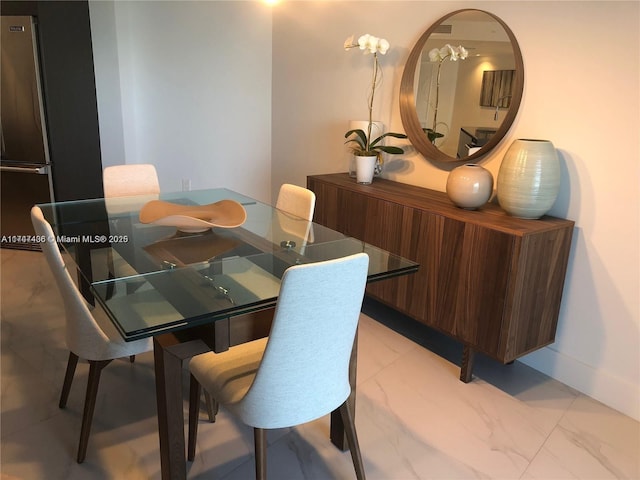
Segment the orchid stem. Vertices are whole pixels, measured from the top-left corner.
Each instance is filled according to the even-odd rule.
[[[374,65],[372,83],[371,94],[369,100],[369,118],[367,135],[366,144],[366,151],[369,152],[371,139],[372,127],[372,120],[373,102],[374,98],[377,79],[378,69],[378,64],[377,53],[373,53],[374,61]]]
[[[441,69],[442,64],[444,60],[451,55],[447,55],[439,61],[437,70],[436,89],[436,98],[434,110],[433,123],[433,132],[436,133],[437,118],[439,98],[439,94]]]

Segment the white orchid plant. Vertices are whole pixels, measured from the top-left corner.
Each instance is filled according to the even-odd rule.
[[[353,143],[351,149],[355,155],[362,156],[377,156],[380,151],[391,154],[400,154],[405,153],[403,149],[399,147],[381,145],[381,141],[386,137],[407,138],[404,134],[389,132],[382,135],[374,139],[371,139],[372,128],[373,124],[373,104],[376,87],[378,83],[378,77],[380,70],[378,60],[378,52],[382,55],[386,54],[390,47],[389,42],[385,39],[366,34],[359,37],[356,44],[353,35],[345,40],[344,45],[345,50],[349,50],[356,47],[363,51],[364,54],[373,54],[373,75],[371,85],[371,92],[368,101],[368,108],[369,112],[367,132],[360,129],[349,130],[345,135],[348,140],[344,143]]]
[[[461,45],[455,47],[449,44],[445,44],[441,49],[433,48],[428,54],[430,62],[438,62],[436,85],[436,89],[432,128],[423,128],[429,139],[433,144],[436,139],[444,136],[443,134],[436,131],[439,98],[440,78],[441,67],[443,62],[448,59],[451,61],[463,60],[468,57],[468,51]]]

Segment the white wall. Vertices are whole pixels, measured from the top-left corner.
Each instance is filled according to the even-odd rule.
[[[458,8],[470,7],[487,10],[501,17],[515,33],[524,56],[526,85],[520,112],[508,136],[482,164],[496,175],[506,147],[516,138],[542,138],[551,140],[560,151],[563,167],[561,193],[551,213],[577,221],[556,342],[550,346],[523,358],[524,362],[636,418],[640,418],[639,209],[640,122],[639,117],[639,2],[500,1],[490,2],[357,1],[353,2],[282,2],[273,12],[273,179],[304,184],[306,174],[346,171],[348,155],[343,144],[348,119],[366,117],[366,93],[372,65],[357,51],[343,51],[342,44],[347,35],[368,33],[389,39],[392,48],[381,60],[385,81],[376,95],[375,116],[393,131],[402,131],[398,102],[399,86],[404,62],[415,41],[436,19]],[[385,177],[444,191],[448,170],[412,153],[387,161]]]
[[[116,32],[114,3],[109,1],[91,1],[90,6],[91,32],[93,50],[99,120],[101,151],[103,167],[125,163],[125,152],[122,107],[118,61],[118,48]]]
[[[523,358],[524,362],[640,420],[640,260],[639,256],[640,100],[639,2],[504,1],[488,2],[385,1],[363,2],[300,1],[277,4],[272,13],[258,2],[116,2],[112,7],[114,26],[103,25],[98,31],[116,36],[120,89],[113,85],[113,48],[97,48],[98,99],[105,81],[109,100],[122,104],[122,143],[127,163],[150,161],[158,165],[163,189],[180,190],[182,177],[193,178],[193,188],[223,185],[267,200],[283,181],[305,185],[307,175],[347,170],[348,156],[343,137],[349,120],[367,118],[366,100],[371,69],[370,58],[354,50],[345,52],[341,46],[348,35],[369,33],[387,38],[392,46],[388,54],[380,58],[385,79],[376,96],[374,116],[386,123],[387,130],[403,131],[398,108],[398,94],[403,65],[415,41],[438,17],[464,7],[485,9],[501,17],[516,34],[525,60],[525,90],[520,112],[506,139],[482,163],[496,176],[505,149],[515,138],[542,138],[552,140],[560,152],[563,168],[561,192],[551,214],[576,220],[576,225],[556,343]],[[389,158],[384,175],[398,181],[443,191],[450,166],[434,164],[409,150],[408,154]],[[100,102],[101,133],[114,134],[113,156],[117,156],[117,109],[106,110]],[[109,21],[98,17],[92,1],[92,24]],[[102,123],[109,115],[116,120],[108,127]]]
[[[162,190],[173,191],[183,189],[183,179],[190,180],[192,189],[223,186],[270,202],[271,166],[271,8],[259,2],[121,1],[92,1],[90,3],[101,136],[104,166],[121,163],[153,163],[157,168]]]

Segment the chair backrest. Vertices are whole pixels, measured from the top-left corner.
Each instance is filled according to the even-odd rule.
[[[36,234],[44,239],[41,245],[46,259],[63,299],[66,317],[66,339],[68,348],[80,357],[90,360],[99,360],[109,341],[108,337],[96,322],[81,294],[68,271],[56,242],[54,233],[50,225],[44,217],[42,210],[35,205],[31,210],[31,218]]]
[[[158,178],[156,170],[154,166],[150,164],[125,164],[106,167],[103,171],[103,185],[105,198],[109,198],[127,196],[159,194],[160,190]]]
[[[268,342],[254,381],[244,398],[236,406],[231,406],[246,424],[259,428],[281,428],[296,425],[319,418],[340,406],[350,395],[349,364],[366,284],[369,257],[364,252],[343,258],[290,267],[284,274]]]
[[[283,184],[280,189],[276,204],[276,208],[283,211],[310,221],[312,220],[315,207],[316,197],[313,191],[296,185],[288,184]]]

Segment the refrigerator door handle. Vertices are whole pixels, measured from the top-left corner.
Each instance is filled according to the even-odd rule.
[[[44,165],[39,167],[27,167],[5,166],[0,166],[0,172],[7,172],[24,173],[45,175],[49,173],[49,169],[48,165]]]

